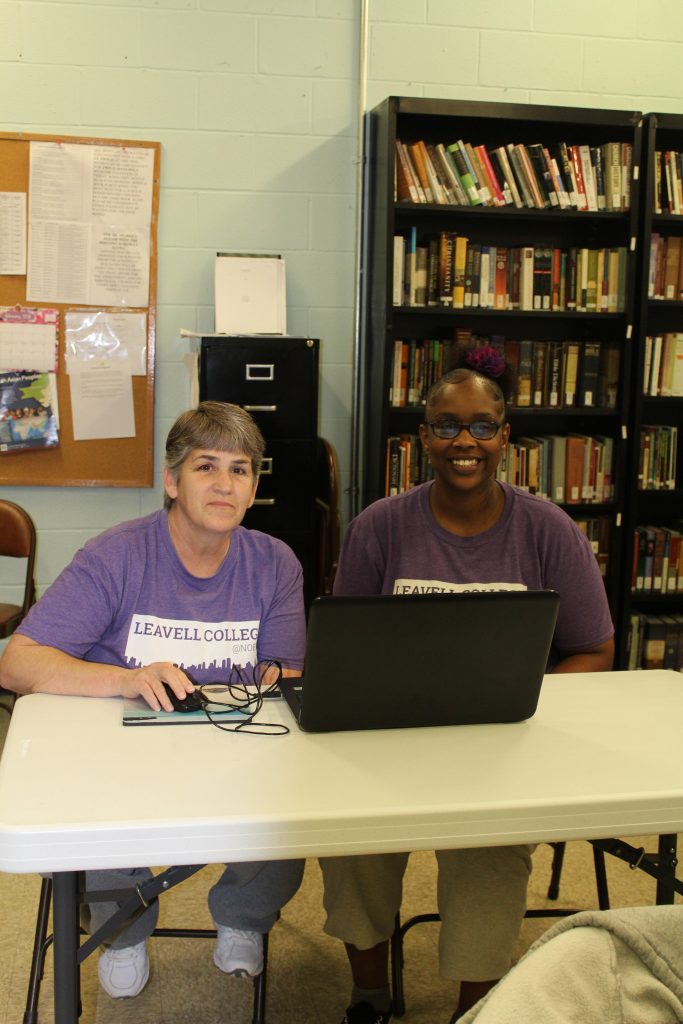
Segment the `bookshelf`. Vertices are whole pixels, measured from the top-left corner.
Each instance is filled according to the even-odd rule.
[[[625,666],[657,665],[680,668],[678,637],[683,629],[683,565],[677,533],[683,533],[683,450],[679,439],[683,425],[683,340],[682,294],[679,286],[680,264],[678,257],[683,246],[683,190],[681,186],[681,161],[671,154],[683,153],[683,116],[653,113],[645,118],[643,145],[643,182],[640,230],[642,240],[638,264],[639,303],[632,382],[631,461],[626,506],[624,569],[622,583],[625,646],[622,652]]]
[[[635,112],[390,97],[368,114],[369,155],[365,226],[364,372],[365,376],[363,506],[386,494],[388,438],[415,437],[424,412],[419,398],[426,382],[415,374],[414,351],[431,351],[431,358],[417,357],[422,376],[446,372],[450,347],[472,335],[502,349],[516,361],[523,346],[529,363],[528,399],[510,395],[511,444],[526,473],[530,464],[549,466],[546,439],[583,435],[594,470],[607,446],[611,454],[611,482],[606,489],[584,479],[578,488],[548,494],[589,530],[602,570],[617,630],[620,664],[627,649],[622,598],[625,507],[633,467],[628,438],[636,313],[642,116]],[[448,177],[438,150],[463,141],[480,154],[480,164],[504,147],[547,148],[550,156],[545,196],[504,203],[489,189],[489,200],[470,205],[467,196],[432,190],[431,201],[415,201],[397,164],[397,139],[417,158],[420,142],[442,165],[443,183]],[[597,209],[579,209],[565,200],[546,206],[554,183],[552,159],[561,162],[563,142],[569,153],[582,147],[602,166],[602,183],[619,181],[618,199],[603,201]],[[568,343],[574,344],[579,363],[569,397],[564,392]],[[453,279],[444,284],[441,251],[453,238]],[[608,175],[604,161],[617,153],[629,162],[620,179]],[[403,459],[420,474],[416,446],[404,441]],[[552,400],[550,352],[559,363],[560,380]],[[396,366],[398,342],[405,343],[403,386]],[[600,356],[609,350],[617,355],[616,379]],[[503,252],[506,284],[489,265]],[[501,157],[491,163],[499,185],[505,172]],[[591,280],[598,282],[589,298],[586,293],[589,264]],[[593,375],[590,385],[580,375],[590,363]],[[436,342],[441,342],[440,363],[433,367]],[[489,256],[488,290],[481,268]],[[457,239],[465,237],[465,255],[457,253]],[[446,304],[449,286],[458,303]],[[524,271],[530,251],[533,269]],[[544,439],[539,453],[536,438]]]

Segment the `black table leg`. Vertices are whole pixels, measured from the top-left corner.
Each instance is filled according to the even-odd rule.
[[[659,836],[657,860],[659,864],[666,872],[666,878],[657,880],[656,895],[656,904],[673,904],[675,891],[673,884],[676,878],[677,852],[677,834],[665,834]]]
[[[79,918],[78,905],[77,872],[60,872],[53,875],[54,984],[54,1016],[55,1024],[77,1024],[78,1016],[79,984],[79,970],[77,959],[79,940]]]

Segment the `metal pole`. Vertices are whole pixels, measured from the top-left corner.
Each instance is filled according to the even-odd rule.
[[[355,266],[354,323],[353,379],[350,456],[349,519],[359,512],[361,426],[360,422],[362,405],[362,353],[361,349],[362,329],[362,299],[364,287],[363,274],[363,188],[365,173],[365,112],[367,96],[367,50],[369,11],[369,0],[361,0],[359,42],[358,111],[356,171]]]

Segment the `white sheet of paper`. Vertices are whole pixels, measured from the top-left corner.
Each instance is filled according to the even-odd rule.
[[[129,362],[134,375],[147,375],[147,319],[145,313],[129,312],[116,313],[91,310],[72,310],[65,313],[65,348],[66,368],[68,373],[79,372],[75,362],[87,362],[104,358],[116,362],[124,359]]]
[[[91,234],[91,277],[88,303],[98,306],[116,306],[141,307],[147,305],[149,297],[149,276],[150,238],[148,230],[124,229],[118,225],[92,225]]]
[[[189,378],[190,388],[190,396],[189,400],[191,408],[196,408],[199,402],[199,353],[186,353],[183,360]]]
[[[7,275],[25,275],[26,269],[27,235],[26,216],[26,192],[0,192],[0,274]]]
[[[116,363],[107,360],[96,364],[85,362],[79,363],[79,371],[69,375],[72,410],[74,440],[117,438],[135,436],[135,428],[131,368],[124,368],[122,360]]]
[[[28,261],[27,266],[27,301],[55,301],[86,304],[141,307],[147,305],[149,297],[150,230],[152,211],[154,150],[149,147],[104,146],[45,142],[31,142],[30,149]]]
[[[57,327],[53,324],[7,323],[0,321],[0,371],[20,369],[33,370],[40,372],[52,372],[56,371],[57,349]]]
[[[286,303],[285,260],[275,257],[232,256],[227,254],[218,254],[215,263],[215,327],[217,333],[238,334],[246,333],[286,334]]]
[[[90,230],[86,223],[31,220],[29,226],[27,283],[27,302],[62,302],[85,303],[89,302]]]

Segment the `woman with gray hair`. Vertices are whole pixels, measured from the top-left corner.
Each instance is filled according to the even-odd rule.
[[[255,673],[260,662],[278,661],[285,676],[301,675],[306,642],[301,565],[283,542],[240,524],[254,500],[265,442],[254,420],[240,407],[219,402],[204,402],[179,417],[168,434],[164,472],[165,509],[119,525],[87,542],[35,606],[11,639],[0,662],[0,685],[21,694],[35,692],[83,696],[142,697],[153,710],[173,711],[167,687],[181,701],[200,684],[227,679],[233,668]],[[281,909],[300,887],[303,861],[231,864],[209,892],[209,907],[218,930],[213,962],[227,974],[255,976],[263,969],[263,934],[269,932]],[[100,984],[111,997],[137,996],[150,977],[146,940],[155,927],[158,910],[156,902],[114,938],[99,958]],[[146,868],[86,873],[88,890],[134,888],[152,873]],[[118,909],[115,903],[95,903],[89,905],[90,929],[95,931]],[[116,785],[116,768],[112,765],[112,785]]]

